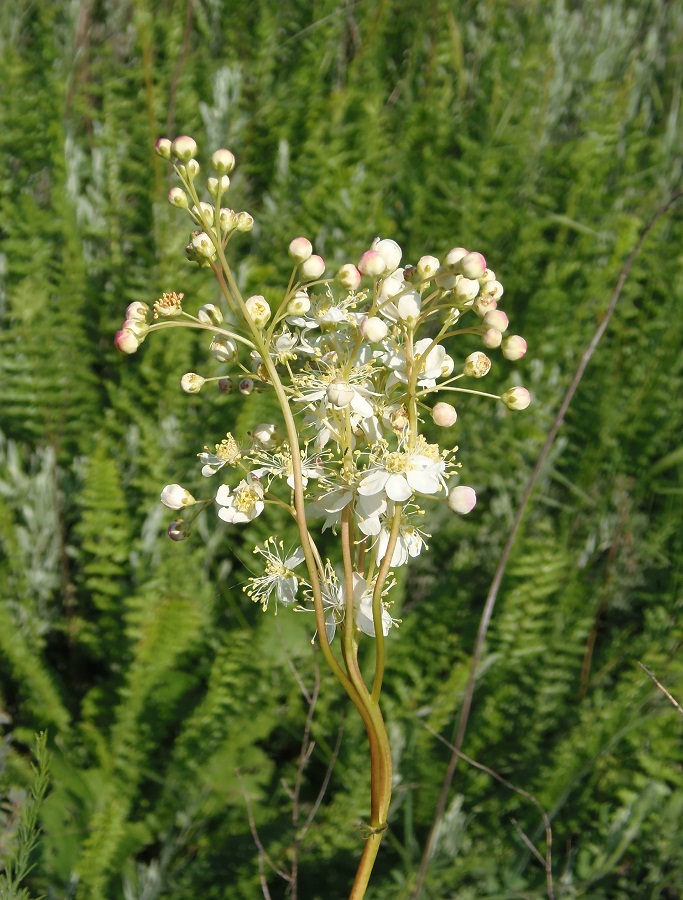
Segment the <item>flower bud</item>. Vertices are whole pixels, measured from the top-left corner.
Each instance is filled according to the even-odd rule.
[[[177,510],[195,504],[196,502],[193,496],[184,488],[178,484],[171,484],[165,486],[161,492],[160,499],[163,504],[170,509]]]
[[[219,212],[218,221],[221,230],[225,232],[229,231],[235,228],[237,223],[237,214],[231,208],[221,208]]]
[[[213,338],[210,347],[210,351],[214,358],[222,363],[231,363],[238,359],[238,348],[236,343],[232,338],[221,335]]]
[[[139,301],[135,301],[128,305],[126,312],[126,319],[129,320],[141,322],[146,322],[149,311],[149,306],[145,303]]]
[[[509,322],[508,316],[501,310],[496,309],[486,313],[484,317],[483,324],[488,328],[494,328],[503,333],[508,328]]]
[[[182,519],[178,519],[170,524],[167,531],[168,537],[175,542],[179,542],[184,540],[189,537],[190,532],[189,531]]]
[[[435,424],[441,427],[452,427],[455,423],[457,419],[457,411],[451,404],[444,402],[437,402],[432,411],[432,417]]]
[[[328,385],[326,396],[329,402],[335,407],[339,409],[345,408],[350,404],[354,397],[354,391],[348,383],[342,379],[336,379]]]
[[[443,378],[447,377],[453,373],[455,365],[453,358],[449,355],[445,354],[442,360],[441,365],[441,377]]]
[[[134,333],[132,329],[128,327],[124,327],[116,333],[114,340],[114,344],[119,351],[127,354],[131,354],[137,351],[140,343],[138,336]]]
[[[198,393],[201,389],[206,379],[195,373],[190,372],[183,375],[180,382],[180,385],[183,391],[191,394]]]
[[[245,301],[246,310],[256,326],[261,329],[267,323],[271,315],[271,311],[269,305],[263,296],[259,295],[254,295]]]
[[[495,281],[496,276],[494,272],[488,268],[486,268],[482,276],[478,280],[482,286],[491,282]]]
[[[484,377],[490,371],[491,365],[491,361],[482,351],[476,351],[467,357],[463,371],[465,375],[479,378]]]
[[[290,257],[298,263],[303,263],[311,257],[313,250],[311,242],[306,237],[299,237],[294,239],[290,242],[288,250]]]
[[[460,262],[460,270],[464,277],[471,279],[479,279],[484,273],[486,269],[486,261],[483,255],[477,252],[470,252]]]
[[[196,159],[190,159],[187,163],[185,167],[186,174],[193,179],[199,174],[200,170],[200,166]]]
[[[154,318],[162,317],[167,318],[173,317],[181,314],[182,310],[182,301],[184,297],[184,293],[168,292],[163,292],[162,296],[154,303]]]
[[[421,303],[421,299],[420,295],[417,291],[413,290],[402,295],[399,299],[397,305],[398,312],[400,319],[408,324],[415,324],[420,314]]]
[[[344,264],[339,269],[335,277],[336,281],[347,290],[354,291],[360,286],[361,280],[361,272],[352,264]]]
[[[242,211],[236,214],[235,227],[238,232],[247,232],[252,230],[254,223],[253,217],[247,211]]]
[[[495,349],[500,346],[502,339],[502,334],[497,328],[490,328],[482,335],[482,342],[487,349]]]
[[[219,390],[223,393],[231,393],[234,389],[234,385],[233,380],[229,377],[224,377],[219,379],[218,384]]]
[[[206,232],[198,232],[193,235],[191,243],[194,250],[199,256],[207,259],[211,259],[216,255],[216,251],[212,241]]]
[[[409,425],[409,417],[408,412],[404,406],[402,406],[392,412],[389,418],[392,430],[398,434],[402,434]]]
[[[444,264],[438,269],[434,279],[437,286],[443,290],[448,291],[454,288],[460,277]]]
[[[514,361],[521,359],[527,353],[527,343],[525,339],[518,335],[511,335],[504,340],[502,344],[502,353],[505,358],[509,360]]]
[[[386,263],[383,257],[375,250],[368,250],[362,256],[357,267],[361,274],[372,277],[376,277],[384,273],[386,269]]]
[[[364,318],[361,324],[361,333],[365,339],[372,343],[376,343],[382,341],[386,336],[388,332],[388,326],[382,319],[376,316],[373,316]]]
[[[474,300],[478,293],[480,288],[479,282],[463,276],[458,278],[454,287],[454,295],[460,300],[466,302]]]
[[[497,307],[497,301],[491,296],[487,294],[481,294],[473,300],[472,307],[471,307],[476,314],[482,318],[489,312],[495,310]]]
[[[526,409],[531,404],[531,396],[528,390],[520,386],[517,386],[510,389],[503,394],[500,399],[509,409],[518,411]]]
[[[187,210],[189,205],[187,196],[184,190],[178,187],[170,188],[168,195],[168,202],[174,207]]]
[[[155,150],[158,155],[167,160],[170,160],[171,156],[172,142],[167,138],[159,138],[155,144]]]
[[[247,396],[251,394],[255,389],[255,383],[253,379],[249,378],[245,378],[240,381],[239,386],[239,390],[243,395]]]
[[[504,292],[503,285],[494,279],[482,284],[482,294],[489,296],[497,301],[501,298]]]
[[[249,434],[253,442],[260,447],[267,450],[272,448],[280,442],[280,433],[278,428],[275,424],[263,423],[254,427]]]
[[[197,151],[197,145],[193,138],[186,136],[180,136],[173,141],[171,147],[171,153],[180,161],[186,163],[196,155]]]
[[[322,257],[318,255],[312,255],[301,263],[300,272],[302,277],[306,280],[312,280],[320,278],[324,274],[325,268],[325,263]]]
[[[443,267],[449,267],[457,273],[460,273],[460,263],[462,259],[468,255],[469,251],[461,247],[456,247],[449,251],[444,260]]]
[[[421,278],[430,278],[434,276],[438,270],[440,265],[439,261],[436,257],[430,256],[422,256],[417,264],[417,272]]]
[[[205,304],[198,310],[197,315],[198,320],[203,324],[212,325],[220,325],[223,321],[223,314],[221,310],[213,304]]]
[[[476,494],[473,488],[463,485],[459,485],[450,491],[447,502],[452,511],[458,514],[463,515],[467,514],[473,510],[477,501]]]
[[[227,175],[223,175],[218,178],[211,177],[207,179],[207,189],[210,195],[215,198],[220,193],[225,193],[229,188],[230,184],[230,180]]]
[[[288,314],[296,316],[303,315],[310,311],[311,303],[308,295],[305,290],[298,290],[288,304],[287,309]]]
[[[212,168],[216,171],[219,176],[226,175],[231,172],[235,165],[235,158],[232,152],[226,149],[218,149],[212,154],[211,161]]]
[[[149,327],[146,322],[135,319],[127,319],[123,323],[122,329],[128,329],[141,341],[149,331]]]
[[[199,206],[193,206],[190,212],[192,219],[200,226],[206,223],[211,226],[214,221],[214,207],[210,204],[206,202],[200,202]]]
[[[398,243],[391,239],[375,239],[372,244],[372,249],[379,254],[384,261],[385,265],[384,271],[388,273],[394,272],[399,266],[402,258],[402,250]]]

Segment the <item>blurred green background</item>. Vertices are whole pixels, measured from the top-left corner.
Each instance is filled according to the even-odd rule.
[[[310,616],[262,614],[242,593],[255,542],[277,530],[287,541],[290,525],[271,516],[246,529],[225,526],[208,510],[190,541],[173,545],[164,535],[172,515],[157,500],[164,483],[199,486],[196,453],[230,431],[239,435],[272,413],[268,398],[181,393],[177,379],[188,369],[207,373],[206,340],[182,329],[152,338],[130,359],[111,343],[130,301],[154,302],[163,290],[184,291],[193,309],[217,296],[211,277],[183,259],[189,222],[164,201],[172,180],[152,148],[157,136],[194,135],[204,159],[221,145],[238,156],[230,203],[255,215],[255,232],[234,244],[240,285],[251,292],[287,283],[289,239],[305,233],[331,265],[356,259],[375,235],[396,239],[408,260],[461,245],[483,252],[507,290],[502,305],[531,348],[522,363],[494,363],[489,390],[524,383],[535,397],[531,409],[517,415],[474,398],[460,404],[456,431],[465,482],[478,488],[479,505],[466,520],[434,513],[431,547],[400,581],[402,626],[390,635],[384,706],[395,751],[396,788],[389,829],[367,897],[409,899],[449,753],[423,726],[452,737],[483,602],[519,497],[577,363],[606,308],[622,264],[650,216],[681,182],[683,6],[666,0],[312,2],[308,0],[18,0],[0,5],[0,789],[0,858],[31,848],[24,823],[38,812],[42,828],[23,896],[109,900],[262,897],[257,853],[244,802],[248,795],[262,842],[274,862],[285,869],[298,857],[300,898],[346,898],[363,842],[356,826],[368,816],[368,763],[362,725],[325,671],[311,731],[316,745],[300,787],[299,816],[304,821],[320,789],[343,720],[340,754],[314,824],[298,847],[291,800],[308,708],[290,668],[312,689],[316,671]],[[556,897],[683,898],[683,720],[636,664],[643,661],[677,698],[682,698],[683,430],[682,211],[676,207],[654,230],[634,268],[609,329],[584,378],[538,486],[504,581],[484,654],[464,751],[540,799],[552,819]],[[541,898],[547,896],[544,869],[526,847],[512,821],[543,849],[542,823],[535,806],[479,771],[458,768],[423,898]],[[34,733],[47,729],[51,788],[42,805],[31,799]],[[270,871],[270,896],[284,898],[287,884]],[[22,896],[5,878],[0,897]]]

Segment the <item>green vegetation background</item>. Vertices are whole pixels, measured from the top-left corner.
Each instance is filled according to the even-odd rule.
[[[331,263],[355,259],[377,233],[400,241],[408,261],[461,244],[483,251],[506,287],[505,308],[531,347],[527,359],[514,366],[495,364],[493,385],[527,384],[535,404],[517,416],[475,399],[462,403],[456,430],[466,481],[479,489],[479,506],[467,520],[435,516],[431,546],[401,582],[403,626],[389,639],[385,702],[395,754],[397,784],[389,831],[368,897],[409,898],[448,756],[425,726],[452,737],[482,604],[520,495],[562,396],[642,226],[681,181],[683,6],[663,0],[587,0],[583,2],[223,0],[18,0],[0,5],[0,713],[1,855],[10,855],[32,810],[30,763],[35,732],[49,731],[50,790],[39,811],[42,831],[24,897],[188,900],[261,897],[257,856],[243,797],[249,795],[262,842],[278,866],[291,862],[295,838],[288,787],[294,783],[307,709],[289,664],[313,687],[312,623],[307,616],[261,614],[241,593],[255,541],[290,526],[274,519],[239,530],[206,515],[194,539],[175,546],[163,536],[170,517],[157,500],[165,482],[198,485],[196,453],[229,429],[238,434],[269,415],[268,401],[179,392],[180,374],[206,370],[204,341],[173,332],[148,341],[134,358],[120,357],[111,344],[127,303],[182,289],[193,305],[214,299],[212,280],[183,260],[189,222],[166,205],[167,169],[151,149],[158,135],[193,134],[204,153],[225,144],[238,156],[232,203],[253,213],[258,227],[238,245],[236,267],[245,290],[280,285],[287,274],[286,244],[302,232]],[[679,699],[683,694],[681,570],[683,561],[682,213],[676,209],[651,235],[560,433],[507,571],[487,645],[464,751],[539,798],[552,817],[556,896],[611,899],[683,897],[683,720],[636,665],[642,660]],[[464,899],[545,897],[545,874],[512,824],[543,846],[542,826],[534,806],[482,773],[462,767],[456,779],[423,896]],[[348,893],[363,837],[353,828],[367,816],[368,772],[362,726],[349,713],[329,790],[300,852],[299,896],[335,900]],[[311,730],[316,745],[303,782],[300,815],[306,816],[319,790],[347,703],[326,675]],[[271,896],[284,897],[285,882],[269,877]]]

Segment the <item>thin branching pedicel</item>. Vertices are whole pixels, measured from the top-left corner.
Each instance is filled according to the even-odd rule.
[[[346,263],[333,278],[325,278],[326,264],[304,236],[290,241],[289,254],[295,264],[288,285],[279,295],[241,297],[228,260],[229,242],[253,227],[252,215],[223,206],[235,160],[225,148],[213,153],[205,200],[196,190],[200,169],[192,137],[157,141],[157,152],[171,163],[183,187],[172,187],[168,201],[191,217],[193,228],[185,251],[189,261],[212,271],[222,292],[222,306],[207,304],[194,313],[187,311],[183,293],[167,292],[151,305],[132,303],[114,343],[123,353],[133,353],[153,331],[185,326],[209,332],[208,354],[226,367],[226,374],[213,378],[186,372],[179,382],[184,391],[196,394],[214,381],[221,391],[237,389],[246,397],[255,391],[272,390],[280,403],[281,423],[256,423],[246,435],[218,434],[215,445],[198,451],[202,475],[222,482],[207,498],[197,499],[180,484],[167,485],[161,492],[161,503],[183,514],[168,527],[171,539],[184,540],[196,515],[214,503],[219,517],[231,525],[247,524],[275,504],[289,510],[298,527],[299,545],[286,548],[272,537],[255,551],[265,564],[263,574],[250,579],[245,592],[265,610],[282,606],[315,612],[316,638],[329,666],[360,713],[368,734],[371,758],[371,816],[365,848],[350,897],[363,897],[387,822],[392,776],[389,744],[379,704],[385,661],[385,639],[397,622],[391,615],[392,571],[426,549],[425,508],[430,502],[446,503],[457,514],[468,514],[477,502],[473,488],[460,484],[453,442],[433,443],[420,431],[426,415],[447,434],[459,416],[454,405],[435,396],[476,394],[493,398],[514,411],[529,406],[530,392],[518,385],[497,396],[468,386],[487,375],[492,362],[483,350],[472,350],[473,337],[487,350],[499,349],[507,360],[518,360],[526,353],[526,342],[518,335],[507,336],[508,317],[498,306],[504,289],[480,253],[457,247],[441,261],[430,255],[402,268],[402,250],[394,240],[377,238],[356,264]],[[341,545],[337,560],[323,557],[308,526],[317,520],[320,530],[333,529]],[[364,634],[375,642],[375,669],[372,684],[366,684],[358,663],[358,644]],[[332,646],[339,631],[338,653]]]

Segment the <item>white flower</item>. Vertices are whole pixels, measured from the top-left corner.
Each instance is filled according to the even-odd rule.
[[[206,446],[204,451],[198,454],[199,459],[203,463],[202,472],[202,476],[209,477],[213,475],[226,464],[235,465],[237,461],[241,458],[241,451],[237,442],[230,432],[226,436],[220,443],[215,445],[215,451],[213,454]]]
[[[165,486],[161,493],[160,498],[161,502],[169,509],[176,510],[195,504],[196,502],[193,496],[184,488],[178,484],[171,484]]]
[[[354,582],[353,596],[356,625],[362,632],[372,637],[376,636],[373,614],[373,584],[368,585],[366,579],[354,572],[353,578]],[[394,622],[382,603],[381,612],[382,631],[385,638]]]
[[[365,496],[360,494],[351,486],[342,486],[318,497],[311,506],[311,510],[314,514],[319,511],[324,512],[327,516],[322,528],[324,530],[339,523],[342,510],[355,499],[354,510],[354,517],[361,532],[367,536],[376,535],[380,532],[380,516],[386,512],[387,506],[386,499],[380,494]]]
[[[305,559],[302,548],[297,548],[290,556],[285,557],[282,540],[278,544],[272,536],[265,543],[263,548],[257,546],[253,552],[260,555],[266,560],[266,567],[263,576],[249,578],[249,587],[245,589],[247,593],[255,602],[259,602],[265,611],[271,596],[274,591],[276,599],[276,612],[278,602],[289,605],[295,602],[299,584],[299,580],[292,570]]]
[[[359,484],[358,493],[362,495],[373,495],[383,491],[391,501],[400,502],[408,500],[414,492],[425,494],[435,494],[445,487],[444,473],[447,463],[438,455],[438,445],[429,445],[424,442],[417,449],[427,451],[428,456],[423,452],[397,451],[384,453],[375,466],[369,468]]]
[[[245,307],[248,314],[251,318],[255,326],[261,328],[267,323],[271,315],[271,310],[269,305],[262,295],[255,295],[248,298],[245,302]]]
[[[262,450],[255,453],[255,460],[262,464],[251,473],[256,477],[261,478],[266,474],[270,476],[270,482],[276,477],[280,478],[285,477],[290,488],[294,489],[294,482],[292,462],[292,457],[288,449],[277,453],[269,453]],[[309,479],[324,478],[323,456],[319,454],[309,457],[303,449],[301,456],[302,484],[306,487]]]
[[[228,523],[245,523],[251,521],[259,515],[264,510],[263,487],[250,473],[245,480],[241,481],[233,491],[226,485],[221,485],[216,494],[216,501],[219,506],[218,516]]]
[[[326,631],[328,639],[331,643],[335,635],[337,626],[345,620],[346,602],[346,590],[345,584],[340,582],[328,562],[323,583],[323,605],[327,611],[326,620]],[[365,578],[354,572],[353,577],[353,598],[356,626],[365,634],[374,637],[375,633],[372,606],[372,598],[373,586],[368,584]],[[395,623],[382,604],[382,630],[385,637],[388,633],[390,628]]]
[[[429,535],[414,525],[407,507],[401,511],[401,521],[399,531],[390,564],[392,568],[403,566],[409,559],[419,556],[423,548],[427,548],[426,539]],[[392,520],[395,510],[394,504],[390,503],[382,523],[378,538],[374,545],[377,565],[386,556],[391,532]]]

